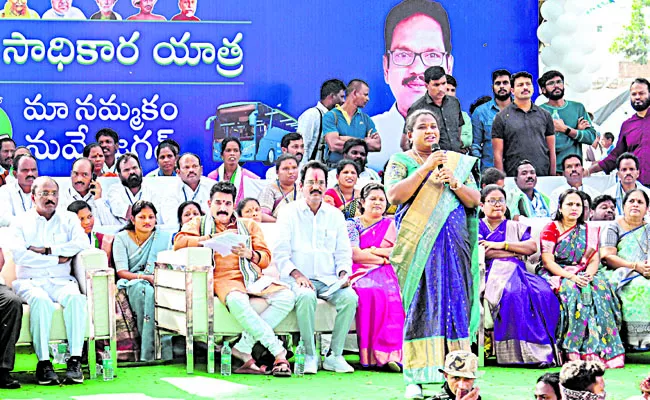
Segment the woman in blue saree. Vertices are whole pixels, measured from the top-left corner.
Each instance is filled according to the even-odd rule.
[[[447,352],[455,350],[469,350],[479,322],[476,208],[481,200],[474,174],[477,159],[450,151],[432,151],[432,145],[437,145],[440,135],[435,115],[430,110],[417,110],[406,119],[406,130],[412,145],[411,150],[393,155],[387,166],[385,178],[389,203],[399,205],[396,217],[398,236],[390,261],[396,269],[402,292],[403,305],[406,313],[403,350],[403,367],[407,398],[422,398],[422,384],[443,382],[442,370]]]
[[[515,221],[505,219],[506,201],[506,191],[497,185],[488,185],[482,190],[481,203],[485,217],[479,221],[479,242],[486,250],[486,283],[485,296],[494,324],[494,345],[498,364],[514,364],[547,367],[561,363],[557,356],[555,332],[559,320],[560,310],[558,299],[544,279],[527,271],[522,257],[534,254],[537,250],[537,245],[531,235],[531,228]]]
[[[171,247],[170,234],[156,229],[156,209],[153,204],[147,201],[139,200],[132,205],[132,215],[126,226],[115,236],[113,247],[113,256],[118,278],[117,287],[126,289],[129,304],[136,317],[138,331],[141,333],[140,361],[154,361],[155,349],[154,290],[153,283],[153,274],[154,266],[158,253]],[[171,359],[171,346],[167,345],[168,341],[164,341],[162,359]]]

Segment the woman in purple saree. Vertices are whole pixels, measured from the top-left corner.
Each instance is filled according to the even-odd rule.
[[[531,229],[515,221],[510,221],[505,218],[506,196],[504,189],[496,185],[488,185],[483,189],[481,197],[483,211],[486,217],[479,221],[479,242],[486,250],[486,282],[485,296],[494,324],[494,346],[498,364],[518,364],[544,366],[551,366],[554,362],[558,364],[555,334],[560,314],[559,301],[544,279],[528,272],[522,258],[537,252],[537,246],[530,233]]]
[[[353,250],[353,271],[351,283],[359,298],[359,302],[356,317],[356,330],[359,342],[360,362],[364,367],[380,367],[385,366],[396,372],[401,372],[402,356],[402,343],[405,314],[403,309],[398,280],[393,268],[389,261],[389,257],[395,243],[397,234],[394,220],[384,217],[387,206],[386,196],[382,184],[370,183],[361,190],[361,216],[348,220],[348,230]]]

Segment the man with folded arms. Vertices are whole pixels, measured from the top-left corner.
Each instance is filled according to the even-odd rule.
[[[241,340],[232,348],[232,355],[245,363],[234,373],[263,374],[265,370],[258,367],[251,354],[254,344],[259,341],[275,358],[273,369],[273,376],[291,376],[291,371],[282,342],[277,338],[273,330],[293,309],[295,301],[293,293],[281,283],[262,276],[261,271],[269,265],[271,258],[271,253],[264,240],[262,230],[255,221],[247,219],[237,219],[234,213],[235,201],[237,195],[235,186],[229,182],[218,182],[211,188],[209,201],[210,214],[204,216],[196,217],[184,225],[175,238],[174,250],[187,247],[203,247],[203,242],[228,232],[236,233],[248,237],[246,243],[232,247],[230,255],[224,256],[214,251],[214,290],[219,299],[227,306],[231,314],[244,329]],[[252,295],[264,298],[269,305],[259,316],[249,302]]]
[[[81,358],[87,324],[87,307],[85,295],[81,294],[77,280],[71,274],[71,259],[81,251],[90,247],[88,236],[84,232],[75,215],[67,211],[57,211],[59,188],[57,183],[49,177],[38,177],[31,188],[34,207],[12,225],[12,234],[16,240],[12,247],[17,278],[13,283],[14,290],[30,307],[30,330],[33,340],[33,346],[39,361],[36,370],[36,380],[40,385],[58,384],[58,377],[54,372],[50,359],[48,345],[56,301],[63,307],[63,314],[71,358],[67,361],[66,383],[82,383]]]
[[[323,202],[323,194],[327,186],[327,167],[318,161],[310,161],[301,170],[300,185],[304,198],[286,206],[278,215],[277,224],[277,243],[273,253],[282,278],[289,282],[296,296],[296,313],[301,336],[305,345],[305,374],[313,374],[317,372],[319,361],[314,342],[315,314],[318,296],[335,306],[337,313],[334,325],[330,353],[325,359],[322,367],[327,370],[346,373],[355,371],[345,360],[342,355],[345,340],[356,313],[358,297],[349,284],[352,264],[352,251],[343,214],[338,209]],[[329,290],[331,286],[339,283],[339,279],[344,282],[338,290]]]

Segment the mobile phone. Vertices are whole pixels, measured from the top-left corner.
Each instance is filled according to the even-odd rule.
[[[93,171],[92,178],[91,182],[89,186],[90,191],[94,196],[96,193],[95,189],[96,187],[95,182],[97,178],[96,172],[95,174]]]

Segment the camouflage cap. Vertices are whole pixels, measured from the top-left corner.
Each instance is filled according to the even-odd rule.
[[[446,355],[444,368],[439,371],[453,376],[473,379],[477,379],[476,373],[478,369],[478,357],[469,351],[457,350],[451,352]]]

